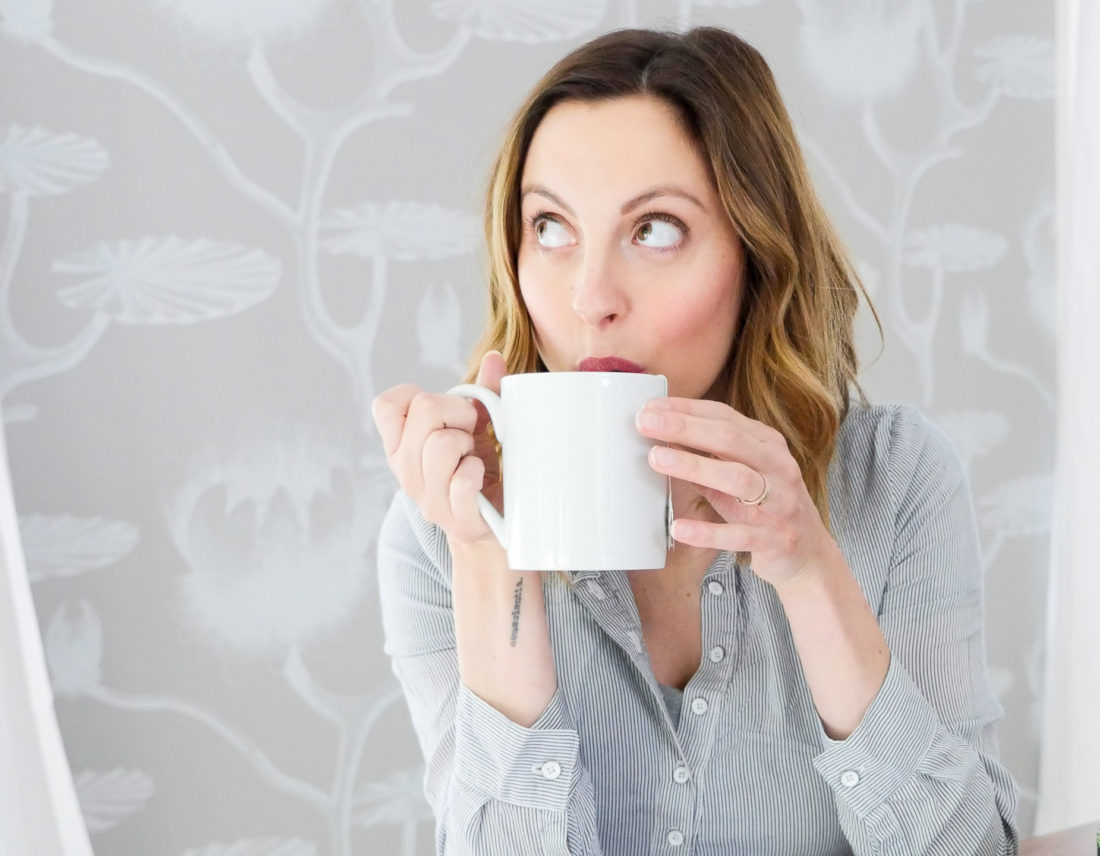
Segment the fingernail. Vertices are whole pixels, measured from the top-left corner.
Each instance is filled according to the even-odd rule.
[[[675,461],[675,454],[672,450],[662,446],[653,446],[650,451],[651,460],[655,465],[664,467],[671,466]]]
[[[638,417],[638,426],[644,430],[654,430],[660,427],[663,418],[657,413],[651,411],[647,408],[639,412]]]

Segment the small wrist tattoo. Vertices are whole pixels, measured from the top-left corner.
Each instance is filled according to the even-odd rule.
[[[514,599],[512,613],[512,622],[510,642],[512,647],[515,647],[518,634],[519,620],[522,597],[523,579],[521,578],[516,584],[514,591]]]

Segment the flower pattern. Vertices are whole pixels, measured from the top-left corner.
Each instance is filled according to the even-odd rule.
[[[242,420],[196,453],[169,506],[169,523],[174,542],[189,566],[182,587],[189,616],[203,633],[242,653],[255,656],[286,652],[292,646],[305,644],[345,623],[368,588],[368,549],[388,495],[388,482],[370,478],[354,463],[349,438],[329,426],[286,418],[263,425]]]
[[[334,254],[351,254],[366,257],[384,257],[399,261],[441,259],[467,254],[477,245],[477,220],[467,213],[431,204],[392,202],[384,205],[366,202],[354,208],[334,211],[323,219],[322,227],[328,235],[322,242],[323,248]]]
[[[60,696],[81,694],[98,686],[101,679],[100,667],[103,651],[103,637],[102,624],[97,612],[87,600],[82,600],[79,605],[65,604],[58,608],[50,622],[45,635],[45,651],[50,671],[54,692]]]
[[[804,17],[800,33],[804,61],[814,83],[842,102],[874,101],[899,92],[912,78],[916,70],[920,35],[929,14],[926,4],[917,0],[830,0],[824,3],[817,0],[798,0],[798,7]]]
[[[283,0],[158,0],[158,5],[182,26],[193,30],[202,36],[216,43],[236,41],[283,40],[296,36],[315,25],[320,17],[333,5],[334,0],[294,0],[290,3]]]
[[[978,79],[991,84],[1004,94],[1011,97],[1039,100],[1053,98],[1055,94],[1055,70],[1053,40],[1022,36],[1003,36],[975,48],[974,53],[979,61],[976,71]]]
[[[71,192],[84,185],[98,180],[110,165],[109,155],[97,140],[74,133],[55,134],[39,127],[25,128],[19,125],[10,125],[4,142],[0,144],[0,192],[25,194],[29,196],[53,196]]]
[[[1009,245],[1004,237],[989,230],[958,224],[940,224],[914,233],[909,237],[903,258],[908,265],[949,272],[975,271],[995,265],[1005,256]]]

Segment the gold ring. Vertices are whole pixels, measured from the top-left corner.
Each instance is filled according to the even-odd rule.
[[[763,490],[759,496],[752,500],[745,500],[737,498],[737,501],[746,506],[761,506],[766,500],[770,493],[770,484],[765,473],[757,472],[763,478],[764,484]]]

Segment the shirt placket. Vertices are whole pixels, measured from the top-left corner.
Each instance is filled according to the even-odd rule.
[[[688,854],[694,851],[694,834],[699,821],[697,816],[699,782],[713,746],[718,722],[732,670],[736,633],[737,599],[734,574],[727,554],[722,554],[712,565],[704,579],[701,592],[702,655],[700,667],[685,688],[678,728],[673,725],[644,647],[639,616],[624,572],[584,573],[577,578],[578,595],[605,632],[627,655],[649,688],[676,748],[667,762],[666,785],[661,790],[650,846],[651,853]]]
[[[678,796],[687,793],[690,803],[677,798],[669,808],[675,807],[678,823],[666,830],[663,843],[657,835],[654,852],[666,852],[679,855],[694,852],[695,833],[702,821],[698,814],[700,789],[707,780],[706,766],[711,758],[727,698],[735,651],[738,601],[734,574],[728,554],[722,554],[705,576],[701,589],[701,664],[685,687],[679,723],[678,739],[683,755],[680,764],[673,772],[673,782],[683,780],[685,791],[671,791]]]

